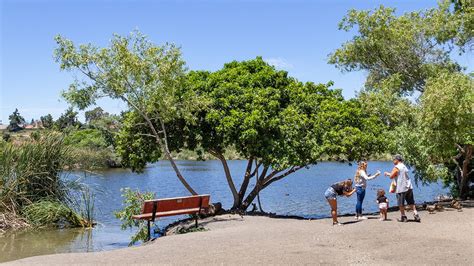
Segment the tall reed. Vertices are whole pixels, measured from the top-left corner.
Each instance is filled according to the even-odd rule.
[[[34,224],[62,221],[58,217],[62,216],[73,226],[87,226],[88,222],[80,222],[76,220],[83,220],[77,213],[74,203],[77,202],[72,192],[78,189],[84,189],[84,186],[79,186],[73,181],[68,181],[62,177],[64,169],[70,160],[70,152],[68,146],[64,144],[64,138],[62,134],[50,132],[17,144],[9,143],[3,144],[0,150],[0,211],[23,214]],[[92,221],[93,211],[90,207],[93,202],[92,192],[86,191],[88,200],[85,214],[87,221]]]

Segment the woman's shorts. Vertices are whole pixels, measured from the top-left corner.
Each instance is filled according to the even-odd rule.
[[[383,203],[379,203],[379,209],[387,209],[388,208],[388,204],[385,202],[381,202]]]
[[[336,199],[337,195],[337,194],[333,188],[331,187],[329,187],[325,192],[324,196],[329,200],[329,199],[334,200]]]

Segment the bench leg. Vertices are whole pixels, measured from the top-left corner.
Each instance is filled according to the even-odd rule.
[[[151,238],[151,227],[150,229],[151,225],[151,221],[149,220],[147,220],[147,240],[145,241],[149,241]]]
[[[198,228],[198,215],[196,215],[195,218],[195,227]]]

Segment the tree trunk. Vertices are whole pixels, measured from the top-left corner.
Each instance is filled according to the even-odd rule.
[[[234,200],[233,206],[232,209],[234,209],[238,204],[239,206],[239,196],[234,183],[226,160],[222,153],[212,150],[208,151],[214,156],[220,160],[223,166],[228,185],[232,193]]]
[[[240,188],[238,195],[238,203],[236,206],[235,203],[233,208],[235,209],[239,208],[243,200],[251,178],[253,176],[251,173],[253,161],[254,161],[253,158],[249,158],[247,166],[243,181]],[[259,167],[259,165],[256,166]]]
[[[265,187],[263,183],[263,181],[269,168],[268,166],[265,166],[262,171],[261,175],[256,177],[256,183],[254,187],[247,197],[246,198],[240,205],[239,209],[243,211],[245,211],[250,205],[261,190]]]
[[[464,146],[464,158],[462,166],[461,180],[460,185],[460,195],[461,199],[466,199],[469,193],[469,182],[471,171],[470,166],[472,157],[473,149],[472,144],[468,144]]]
[[[166,157],[169,161],[177,176],[180,181],[185,187],[192,195],[197,195],[197,194],[181,174],[179,169],[176,164],[169,151],[165,151],[165,155]]]

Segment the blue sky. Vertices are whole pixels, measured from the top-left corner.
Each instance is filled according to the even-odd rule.
[[[326,82],[333,80],[336,88],[342,88],[345,97],[353,97],[362,86],[365,78],[364,73],[342,73],[333,66],[327,64],[327,55],[351,38],[352,34],[337,30],[337,24],[350,8],[371,9],[381,4],[396,7],[398,12],[417,10],[436,6],[436,1],[362,1],[336,0],[314,1],[182,1],[98,0],[94,1],[56,0],[0,0],[0,27],[1,31],[0,52],[0,119],[6,124],[9,116],[16,107],[28,121],[50,112],[56,119],[68,106],[60,97],[60,91],[68,87],[73,78],[71,73],[60,71],[57,63],[53,61],[54,36],[60,34],[78,43],[93,43],[100,46],[106,46],[113,33],[126,34],[135,29],[139,29],[155,43],[173,42],[182,47],[183,55],[190,69],[218,70],[226,61],[251,59],[260,56],[279,68],[287,70],[291,75],[303,81]],[[109,112],[117,113],[125,106],[121,103],[101,100],[100,105]],[[464,55],[460,60],[460,64],[472,66],[473,60]]]

